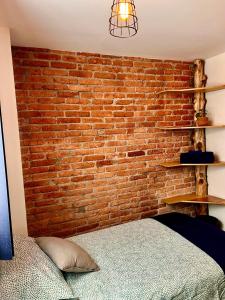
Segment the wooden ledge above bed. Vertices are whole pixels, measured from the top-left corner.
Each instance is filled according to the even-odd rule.
[[[164,94],[169,93],[205,93],[209,92],[218,91],[224,89],[225,89],[225,85],[224,84],[222,85],[213,86],[205,87],[190,88],[180,89],[170,89],[164,90],[157,92],[156,91],[156,95]]]
[[[198,164],[182,164],[178,161],[171,161],[169,162],[163,162],[158,164],[161,166],[167,168],[179,167],[192,166],[225,166],[225,162],[219,161],[215,161],[214,163]]]
[[[184,130],[199,129],[203,129],[220,128],[225,128],[225,125],[221,124],[211,124],[213,125],[200,126],[202,127],[198,126],[173,126],[167,127],[163,126],[159,127],[161,126],[156,126],[156,129],[165,130]]]
[[[225,200],[221,198],[209,195],[204,197],[198,196],[195,194],[185,194],[187,195],[182,195],[169,198],[163,200],[163,202],[167,204],[186,203],[191,203],[204,204],[221,205],[225,205]]]

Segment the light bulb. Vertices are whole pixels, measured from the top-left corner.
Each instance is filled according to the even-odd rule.
[[[130,5],[129,3],[121,2],[120,1],[119,8],[119,15],[121,19],[125,21],[129,18],[130,10]]]
[[[136,15],[134,0],[113,0],[113,3],[111,7],[111,15],[109,19],[109,31],[112,36],[121,38],[125,38],[133,36],[137,33],[138,29],[138,19]]]

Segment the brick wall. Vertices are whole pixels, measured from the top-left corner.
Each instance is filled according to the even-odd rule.
[[[167,210],[161,200],[165,197],[194,191],[194,174],[191,168],[164,169],[158,166],[159,161],[174,159],[179,157],[179,152],[190,149],[190,131],[161,131],[154,127],[161,125],[190,125],[193,119],[193,112],[191,96],[183,95],[166,95],[156,98],[154,92],[163,88],[180,87],[191,87],[193,79],[193,63],[177,61],[165,61],[128,57],[119,57],[104,55],[14,47],[13,53],[20,131],[29,235],[45,235],[68,236],[150,216]],[[180,209],[193,213],[193,208],[184,205]]]

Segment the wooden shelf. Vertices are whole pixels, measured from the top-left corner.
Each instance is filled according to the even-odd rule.
[[[187,194],[185,195],[177,196],[169,198],[163,200],[163,202],[167,204],[186,203],[206,204],[219,205],[225,205],[225,201],[224,199],[209,195],[204,197],[198,196],[197,196],[194,194]]]
[[[225,166],[225,162],[217,161],[213,163],[199,164],[182,164],[178,161],[172,161],[168,162],[163,162],[158,165],[168,168],[178,167],[193,166]]]
[[[225,128],[225,125],[221,125],[223,124],[219,125],[212,125],[200,126],[202,127],[198,126],[185,126],[187,127],[183,126],[179,127],[180,126],[168,127],[156,127],[157,129],[164,130],[184,130],[197,129],[218,128]]]
[[[219,85],[217,86],[206,87],[200,88],[196,88],[180,89],[171,89],[165,90],[158,92],[156,92],[156,96],[157,95],[168,93],[194,93],[201,92],[203,93],[216,91],[220,90],[225,89],[225,85]]]

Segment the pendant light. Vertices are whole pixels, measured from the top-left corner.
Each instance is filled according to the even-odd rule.
[[[111,16],[109,20],[110,25],[109,26],[109,31],[112,36],[122,38],[127,38],[133,36],[137,33],[138,29],[138,19],[136,15],[134,0],[114,0],[111,9]]]

